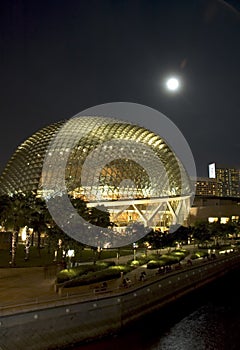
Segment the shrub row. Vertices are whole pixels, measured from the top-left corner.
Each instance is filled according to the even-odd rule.
[[[178,263],[182,260],[187,256],[187,252],[183,250],[177,250],[168,254],[164,254],[159,257],[160,258],[150,260],[147,264],[147,268],[149,269],[153,269],[158,268],[164,266],[170,265]]]
[[[132,259],[127,262],[127,266],[128,265],[132,267],[136,267],[141,266],[147,263],[150,259],[150,258],[145,255],[141,255],[143,256],[138,257],[137,256],[135,260]]]
[[[195,259],[207,257],[209,255],[207,251],[198,251],[194,253],[189,257],[193,260]]]
[[[113,266],[106,269],[99,271],[92,272],[88,272],[87,274],[77,277],[71,280],[65,282],[64,285],[65,288],[73,287],[85,285],[93,283],[105,281],[121,277],[121,272],[125,273],[129,271],[129,270],[130,269],[125,266]]]
[[[57,275],[56,283],[63,283],[70,280],[74,279],[80,276],[88,274],[89,272],[93,272],[100,271],[106,269],[111,266],[113,266],[116,264],[112,261],[105,261],[103,262],[99,261],[101,262],[96,262],[96,264],[85,264],[74,268],[61,270]]]
[[[170,254],[174,256],[179,256],[177,257],[185,258],[189,253],[186,249],[182,249],[182,250],[177,249],[177,250],[172,251]]]

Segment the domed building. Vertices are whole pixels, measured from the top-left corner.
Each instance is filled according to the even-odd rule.
[[[111,215],[111,219],[120,229],[125,227],[129,222],[140,221],[146,226],[158,227],[163,230],[176,223],[183,223],[187,216],[190,205],[192,191],[189,178],[183,166],[166,142],[158,135],[143,127],[112,118],[98,117],[77,117],[69,120],[56,123],[43,128],[35,133],[19,146],[8,162],[0,178],[0,194],[26,193],[33,192],[46,199],[65,193],[84,199],[89,207],[103,205],[108,209]]]

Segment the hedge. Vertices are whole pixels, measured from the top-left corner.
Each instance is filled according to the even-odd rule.
[[[100,261],[95,264],[85,264],[74,268],[61,270],[57,275],[56,283],[63,283],[70,280],[74,279],[80,276],[88,274],[90,272],[94,272],[103,270],[115,265],[115,262],[111,261],[107,261],[102,262]]]
[[[178,256],[170,254],[162,255],[159,259],[151,260],[148,262],[147,267],[149,269],[153,269],[158,268],[162,266],[170,265],[178,263],[186,256]]]
[[[164,260],[150,260],[147,265],[147,268],[150,269],[155,269],[166,265],[166,261]]]
[[[100,282],[117,278],[121,278],[121,273],[120,269],[114,269],[108,268],[110,269],[101,270],[103,271],[89,272],[89,273],[65,282],[64,285],[65,288],[80,286],[98,282]]]
[[[194,253],[189,257],[192,259],[192,260],[201,258],[205,257],[209,255],[207,251],[198,251]]]
[[[181,257],[182,259],[186,257],[189,253],[187,250],[175,250],[170,253],[172,255]]]
[[[141,266],[147,264],[151,259],[152,261],[155,257],[159,257],[158,256],[157,254],[153,254],[149,255],[148,256],[144,254],[144,255],[136,257],[135,261],[134,259],[130,259],[127,263],[127,265],[134,267],[136,267]]]

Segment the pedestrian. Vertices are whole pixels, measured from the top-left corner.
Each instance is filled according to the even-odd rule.
[[[131,283],[131,281],[127,276],[126,281],[127,286],[129,286]]]
[[[127,287],[127,282],[125,278],[123,280],[123,287],[127,288],[125,287]]]
[[[140,281],[144,281],[146,279],[146,275],[145,271],[142,271],[140,275]]]
[[[105,291],[107,288],[107,282],[105,281],[102,283],[101,290]]]

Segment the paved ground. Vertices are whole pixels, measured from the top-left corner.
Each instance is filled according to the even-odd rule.
[[[56,276],[56,271],[47,271],[41,267],[23,268],[19,268],[0,268],[0,307],[11,305],[17,305],[26,303],[42,301],[55,298],[59,299],[59,295],[54,291],[54,283]],[[84,295],[92,293],[95,285],[85,286],[66,289],[63,291],[62,295],[71,294],[81,293]],[[133,281],[135,281],[143,268],[139,268],[132,273],[128,273],[128,277]],[[113,289],[118,287],[121,283],[120,279],[108,283],[108,287]],[[129,260],[130,256],[121,258],[119,263]]]
[[[56,296],[56,293],[54,291],[54,275],[50,276],[45,276],[44,272],[44,268],[38,267],[31,268],[0,268],[0,306],[3,306],[11,304],[19,304],[29,302],[40,298],[42,299]]]
[[[55,298],[59,298],[59,296],[54,290],[54,283],[56,274],[56,270],[52,269],[47,271],[43,268],[39,267],[27,268],[19,268],[0,268],[0,308],[9,305],[23,304],[36,301],[37,302]],[[134,284],[139,280],[140,273],[145,269],[141,267],[140,267],[135,269],[127,275]],[[93,292],[93,286],[76,287],[75,292],[82,292],[84,295]],[[109,283],[108,284],[110,288],[118,288],[121,283],[120,279]],[[126,262],[134,256],[130,256],[121,256],[118,262],[120,264]],[[156,274],[156,271],[149,270],[145,270],[147,274],[147,278],[151,277],[151,275]],[[71,291],[64,290],[63,295]]]

